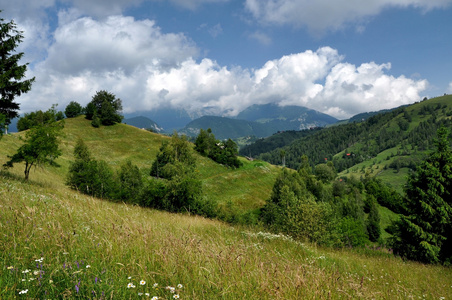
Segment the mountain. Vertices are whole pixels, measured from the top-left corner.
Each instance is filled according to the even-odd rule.
[[[125,119],[121,122],[127,124],[134,126],[138,128],[147,129],[149,129],[154,132],[160,133],[164,131],[157,123],[146,117],[142,116],[137,116],[139,117],[134,117],[127,119]]]
[[[298,130],[307,129],[315,127],[323,127],[329,124],[337,123],[338,119],[320,112],[300,106],[279,106],[275,104],[266,104],[264,105],[253,105],[238,114],[236,118],[261,123],[273,128],[273,132],[288,130]]]
[[[148,111],[141,111],[134,113],[128,114],[124,114],[125,119],[129,119],[134,117],[141,116],[148,118],[152,120],[159,125],[159,127],[164,129],[165,132],[171,133],[175,130],[179,130],[189,123],[193,118],[183,109],[161,108],[156,110]]]
[[[301,165],[301,155],[307,155],[312,165],[316,165],[330,160],[334,163],[336,170],[347,176],[354,174],[360,177],[367,173],[372,176],[379,176],[400,189],[405,181],[405,177],[429,151],[434,150],[434,139],[438,128],[442,125],[452,130],[452,95],[446,95],[377,114],[362,122],[350,123],[324,128],[312,134],[296,139],[286,139],[286,146],[281,143],[268,152],[263,153],[259,151],[258,143],[251,145],[241,150],[244,155],[251,155],[277,165],[281,162],[281,150],[284,150],[286,166],[296,169]],[[271,138],[267,138],[268,142],[257,141],[271,149]],[[249,149],[256,149],[255,153]]]
[[[201,128],[206,129],[211,128],[213,132],[218,139],[238,139],[244,137],[254,136],[258,138],[268,137],[278,132],[299,130],[325,126],[337,122],[337,119],[325,114],[313,110],[298,106],[289,106],[283,107],[273,104],[268,104],[264,105],[252,105],[240,113],[235,118],[231,118],[214,116],[204,116],[187,124],[180,132],[189,136],[196,136]]]
[[[273,130],[264,124],[248,121],[215,116],[204,116],[189,123],[181,130],[179,132],[188,136],[198,136],[200,129],[211,129],[217,139],[223,140],[228,138],[235,139],[246,136],[251,136],[264,137],[272,134]]]

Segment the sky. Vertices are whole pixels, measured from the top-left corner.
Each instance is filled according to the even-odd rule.
[[[0,17],[6,21],[14,20],[25,37],[17,50],[25,53],[22,63],[28,63],[27,78],[36,77],[31,91],[15,99],[21,106],[21,113],[49,109],[53,103],[62,111],[71,100],[86,105],[97,91],[105,90],[113,93],[122,100],[124,113],[136,113],[164,108],[186,109],[190,113],[231,116],[254,104],[300,105],[343,119],[362,112],[391,108],[452,92],[452,0],[148,0],[0,0]]]

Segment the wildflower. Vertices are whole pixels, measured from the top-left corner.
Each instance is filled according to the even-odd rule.
[[[31,278],[30,277],[28,281],[32,281],[36,279],[32,277]]]
[[[158,283],[154,283],[153,287],[156,288],[158,287]]]
[[[149,297],[150,295],[150,293],[145,293],[145,296]]]
[[[179,295],[177,294],[176,294],[172,297],[175,299],[179,299]]]
[[[180,289],[184,287],[183,286],[182,284],[178,284],[177,287],[178,288]]]
[[[127,287],[128,288],[135,288],[135,284],[134,286],[133,283],[129,283]]]
[[[143,294],[144,293],[140,292],[139,291],[138,296],[142,296]]]
[[[53,282],[53,280],[50,279],[49,282],[51,285]]]
[[[90,265],[86,265],[86,268],[90,268],[91,266]]]
[[[37,270],[32,273],[36,276],[40,274],[40,271]]]
[[[28,269],[25,270],[21,272],[24,274],[25,274],[31,271]]]
[[[44,257],[39,258],[41,259],[36,259],[35,262],[37,262],[42,263],[42,262],[44,259]]]
[[[11,270],[15,268],[12,266],[7,267],[8,270]]]
[[[128,279],[132,279],[131,275],[130,277],[129,275]]]
[[[26,294],[28,291],[28,289],[27,289],[20,291],[19,294]]]
[[[140,283],[140,285],[144,285],[147,283],[143,280],[141,280]]]
[[[151,300],[158,300],[158,297],[157,296],[153,296],[155,297],[151,298]]]

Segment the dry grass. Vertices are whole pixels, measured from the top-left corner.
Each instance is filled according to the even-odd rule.
[[[194,216],[171,214],[123,204],[109,202],[84,196],[69,190],[23,183],[8,176],[0,176],[0,218],[1,230],[0,241],[1,253],[0,298],[13,298],[19,296],[19,292],[28,289],[25,297],[38,298],[56,297],[61,298],[137,298],[139,292],[147,293],[169,299],[174,295],[162,287],[183,284],[183,288],[176,291],[184,299],[336,299],[340,298],[393,299],[427,298],[432,299],[448,298],[451,294],[452,271],[448,268],[406,262],[388,255],[370,251],[366,254],[359,254],[351,250],[318,249],[312,245],[299,243],[287,237],[257,232]],[[151,286],[157,282],[161,288],[157,290]],[[135,288],[127,288],[128,283],[134,283]],[[34,260],[44,257],[42,264]],[[140,286],[140,280],[145,280],[147,284]],[[31,269],[28,274],[21,273],[26,269]],[[34,271],[42,272],[37,275],[31,275]]]

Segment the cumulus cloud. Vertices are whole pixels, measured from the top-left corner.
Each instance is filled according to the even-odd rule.
[[[320,0],[316,1],[304,0],[246,0],[245,5],[246,9],[258,20],[263,23],[277,24],[282,25],[291,25],[297,27],[308,27],[312,32],[321,33],[327,30],[335,31],[350,23],[360,22],[366,17],[377,15],[384,9],[391,7],[414,7],[426,11],[431,9],[445,7],[451,4],[452,0],[433,0],[429,1],[419,0],[371,0],[367,1],[331,0]]]
[[[151,20],[136,20],[130,17],[112,16],[100,21],[85,17],[74,19],[65,15],[65,20],[55,32],[53,44],[49,48],[46,59],[32,67],[27,77],[36,76],[36,82],[31,91],[20,98],[23,111],[44,109],[57,102],[64,108],[72,99],[86,106],[95,92],[101,90],[111,91],[123,100],[124,112],[144,111],[164,107],[183,108],[190,112],[233,116],[252,104],[277,103],[281,105],[301,105],[328,113],[339,118],[345,118],[359,112],[393,107],[420,100],[419,93],[426,88],[427,82],[423,80],[416,81],[402,76],[396,78],[385,73],[390,69],[390,64],[367,63],[357,66],[344,62],[344,57],[336,50],[328,47],[296,53],[267,62],[259,69],[229,68],[207,58],[197,61],[198,48],[183,34],[163,33]]]
[[[452,94],[452,82],[450,82],[448,87],[448,91],[447,92]]]

